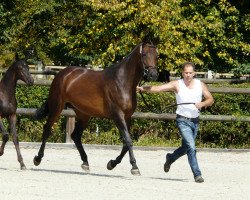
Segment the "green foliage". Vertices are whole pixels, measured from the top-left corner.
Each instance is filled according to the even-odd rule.
[[[235,148],[250,148],[249,143],[250,145],[250,124],[245,122],[219,122],[201,121],[200,125],[200,129],[197,142],[199,147],[212,147]],[[160,120],[132,119],[131,136],[135,145],[166,146],[178,146],[180,143],[180,138],[174,121]],[[248,95],[240,94],[213,94],[215,101],[214,105],[206,109],[202,110],[202,114],[245,116],[249,116],[250,104]],[[122,144],[122,137],[112,121],[107,119],[92,118],[87,129],[83,132],[82,142],[92,144]],[[24,85],[18,86],[17,91],[18,107],[37,108],[44,102],[48,94],[48,87],[38,86],[28,87]],[[41,140],[44,121],[37,121],[30,117],[24,116],[19,116],[17,125],[20,139],[22,141],[40,142]],[[152,108],[165,113],[175,113],[175,107],[169,109],[168,106],[175,102],[174,93],[145,94],[144,92],[145,99]],[[66,133],[65,132],[66,121],[64,117],[61,117],[56,123],[53,128],[53,134],[49,139],[50,142],[64,142]],[[148,107],[146,107],[142,100],[140,95],[138,93],[138,106],[136,111],[141,112],[149,112]],[[249,83],[243,84],[222,84],[216,85],[222,87],[236,87],[249,88]]]
[[[45,86],[37,86],[35,85],[31,87],[29,87],[25,85],[17,85],[16,92],[16,94],[18,102],[18,107],[27,108],[36,108],[40,107],[42,103],[46,100],[49,93],[49,87]]]
[[[250,148],[250,138],[249,140],[250,135],[249,132],[250,128],[249,123],[245,122],[238,122],[234,123],[230,122],[202,122],[200,126],[200,142],[202,146],[209,147],[233,148]]]
[[[32,56],[32,60],[42,60],[45,64],[68,65],[100,65],[104,68],[128,55],[132,48],[145,38],[149,38],[158,43],[159,53],[159,68],[170,70],[176,69],[185,61],[192,61],[197,64],[200,71],[209,69],[219,72],[228,72],[234,68],[238,68],[243,64],[249,63],[249,55],[250,51],[249,38],[250,23],[249,12],[244,8],[248,6],[248,1],[207,0],[195,1],[168,0],[164,1],[128,0],[122,1],[114,0],[104,1],[100,0],[70,1],[49,0],[45,1],[23,0],[15,0],[11,1],[3,0],[0,4],[0,45],[1,49],[0,60],[6,61],[6,55],[16,51],[28,56]]]
[[[246,64],[244,64],[238,67],[232,69],[232,73],[237,77],[240,77],[245,75],[249,75],[250,73],[250,63]]]

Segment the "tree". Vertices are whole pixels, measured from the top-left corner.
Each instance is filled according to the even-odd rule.
[[[250,19],[248,11],[244,9],[244,1],[208,0],[196,1],[168,0],[164,1],[150,0],[127,0],[123,1],[115,0],[104,1],[100,0],[71,1],[49,0],[45,1],[21,0],[8,1],[4,0],[0,5],[0,16],[4,19],[0,21],[1,45],[8,52],[21,51],[24,55],[34,51],[33,60],[42,60],[46,64],[77,65],[100,65],[104,68],[128,55],[132,48],[146,38],[156,41],[159,51],[159,65],[161,69],[173,70],[178,69],[179,65],[185,61],[193,61],[198,67],[200,71],[209,69],[221,72],[228,72],[235,68],[239,68],[243,64],[249,63],[249,55],[250,51],[249,38]]]

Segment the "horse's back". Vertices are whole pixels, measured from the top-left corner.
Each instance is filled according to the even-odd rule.
[[[97,71],[95,71],[80,67],[67,67],[59,72],[55,77],[53,81],[51,86],[54,87],[60,87],[67,91],[70,88],[74,85],[75,86],[81,82],[81,83],[86,82],[92,83],[95,79],[97,82],[95,83],[97,83],[100,77],[100,73]]]
[[[104,77],[103,75],[103,71],[96,71],[78,67],[67,67],[59,72],[54,79],[51,86],[49,100],[55,102],[62,100],[64,104],[69,103],[74,108],[78,111],[87,115],[96,116],[107,117],[105,111],[105,103],[103,81]]]

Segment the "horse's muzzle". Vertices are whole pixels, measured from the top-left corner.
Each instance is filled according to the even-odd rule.
[[[148,82],[152,81],[156,81],[158,78],[158,73],[155,67],[150,67],[144,70],[144,77],[143,77],[145,81],[150,81]]]

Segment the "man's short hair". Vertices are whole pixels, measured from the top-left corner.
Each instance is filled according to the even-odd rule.
[[[189,65],[190,66],[192,66],[194,71],[195,71],[195,66],[193,62],[184,62],[182,65],[182,69],[183,71],[185,67]]]

